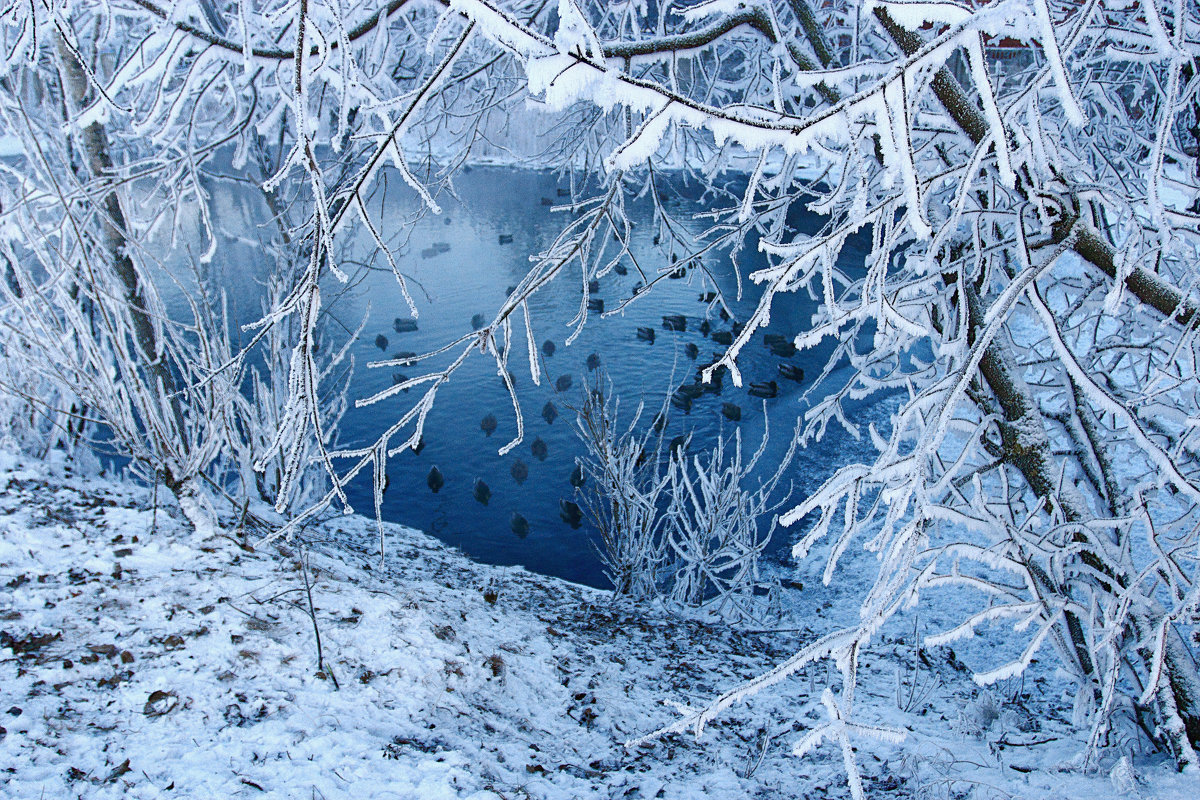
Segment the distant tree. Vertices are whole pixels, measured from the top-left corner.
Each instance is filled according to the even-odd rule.
[[[894,391],[902,400],[888,430],[866,429],[879,451],[873,463],[848,464],[782,520],[815,519],[795,550],[804,558],[828,537],[826,580],[834,579],[839,555],[857,541],[881,555],[856,627],[830,633],[786,663],[673,727],[699,729],[729,703],[818,659],[833,658],[843,672],[841,692],[824,697],[829,719],[800,749],[828,735],[842,743],[856,796],[861,796],[849,737],[895,735],[852,722],[858,654],[886,621],[929,587],[954,587],[979,604],[957,627],[930,640],[946,642],[991,622],[1013,619],[1024,655],[977,675],[982,684],[1020,673],[1045,646],[1079,685],[1079,711],[1096,746],[1123,715],[1140,719],[1183,765],[1198,765],[1200,694],[1192,636],[1200,603],[1195,555],[1200,539],[1196,339],[1200,187],[1200,12],[1195,3],[1023,0],[983,2],[750,0],[700,2],[475,0],[278,0],[161,5],[152,0],[12,4],[3,11],[4,123],[9,134],[24,125],[19,168],[5,172],[4,219],[55,213],[46,233],[5,226],[9,269],[23,271],[22,251],[43,241],[45,267],[16,282],[27,295],[65,255],[104,257],[123,305],[138,382],[185,403],[156,365],[159,342],[151,307],[137,299],[146,271],[137,242],[153,221],[109,201],[153,185],[169,209],[196,208],[210,229],[201,176],[205,158],[226,147],[243,166],[265,141],[282,150],[278,168],[261,182],[280,207],[304,209],[292,231],[303,268],[258,331],[290,318],[302,321],[290,363],[290,395],[271,451],[283,454],[282,503],[313,441],[333,485],[322,505],[345,501],[342,485],[369,469],[381,493],[385,459],[417,443],[439,388],[473,352],[492,358],[504,380],[523,325],[532,376],[541,378],[526,301],[551,280],[568,277],[582,286],[578,326],[588,321],[588,282],[630,258],[626,198],[648,195],[663,250],[682,258],[757,244],[770,265],[747,276],[765,289],[758,309],[718,363],[739,383],[738,355],[785,293],[806,290],[821,302],[811,326],[795,333],[798,348],[834,340],[829,366],[850,365],[854,377],[841,386],[817,380],[805,432],[817,437],[832,423],[863,433],[842,409],[847,398]],[[445,346],[434,368],[362,403],[406,389],[423,389],[416,403],[362,450],[331,452],[323,446],[321,372],[314,344],[324,278],[344,275],[337,244],[346,226],[367,230],[409,297],[387,220],[365,202],[385,163],[435,212],[448,176],[530,96],[562,121],[548,154],[597,178],[598,193],[570,198],[575,214],[485,326]],[[713,225],[699,237],[688,236],[662,198],[669,166],[708,188]],[[32,102],[68,109],[70,143],[32,184],[42,140],[62,130],[27,113]],[[862,231],[872,239],[864,264],[841,257],[847,238]],[[642,302],[668,273],[637,264],[646,287],[627,302]],[[823,218],[817,231],[796,231],[791,224],[798,209]],[[97,160],[91,132],[105,133],[110,161]],[[745,171],[741,189],[719,177],[729,168]]]

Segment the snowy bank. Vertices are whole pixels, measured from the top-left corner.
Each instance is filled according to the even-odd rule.
[[[772,634],[740,633],[615,606],[605,593],[516,569],[482,566],[417,531],[388,526],[388,563],[382,571],[372,547],[373,522],[341,517],[307,530],[310,545],[249,550],[231,518],[226,533],[200,540],[170,507],[154,509],[150,491],[119,482],[92,480],[0,453],[0,694],[0,794],[6,798],[127,797],[581,798],[842,797],[845,792],[839,754],[830,747],[798,760],[787,753],[814,720],[823,672],[812,670],[732,710],[699,741],[675,736],[629,752],[622,743],[672,720],[677,712],[663,700],[695,705],[772,666],[813,635],[805,629]],[[906,649],[886,637],[868,661],[895,662],[864,681],[860,702],[911,733],[904,744],[859,753],[870,796],[1153,797],[1194,796],[1196,777],[1175,775],[1160,761],[1089,771],[1061,768],[1080,747],[1060,709],[987,701],[958,667],[938,654],[916,682],[908,683]],[[320,671],[306,576],[326,668]],[[898,703],[892,674],[917,695]]]

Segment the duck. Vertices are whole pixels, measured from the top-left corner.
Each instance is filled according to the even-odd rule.
[[[388,346],[388,339],[382,334],[378,334],[375,339],[375,345],[381,350],[385,350]]]
[[[783,363],[779,363],[778,368],[781,376],[799,383],[804,380],[804,372],[802,368],[791,364]]]
[[[433,466],[429,472],[426,481],[428,486],[433,493],[438,493],[445,484],[444,478],[437,466]]]
[[[714,331],[712,334],[712,341],[718,344],[728,346],[733,344],[733,335],[732,331],[722,330],[720,331]]]
[[[722,414],[731,421],[740,421],[742,416],[742,411],[739,405],[727,402],[722,405]]]
[[[583,514],[581,508],[575,503],[568,500],[560,499],[559,503],[560,509],[560,518],[565,522],[573,529],[577,529],[581,526]]]
[[[503,245],[507,244],[511,244],[513,241],[513,235],[509,234],[499,234],[498,239],[499,244]]]
[[[789,358],[797,354],[797,349],[793,343],[789,341],[782,342],[770,345],[771,352],[778,357]]]
[[[637,329],[637,338],[653,343],[655,339],[656,334],[654,329],[649,327],[639,327]]]
[[[722,368],[717,368],[711,376],[709,381],[705,384],[699,376],[697,385],[701,387],[704,392],[712,394],[718,394],[722,392],[723,388],[723,374],[721,371]]]
[[[393,327],[396,333],[415,332],[418,330],[418,324],[415,319],[398,317],[394,319]]]
[[[558,416],[558,411],[552,401],[548,401],[543,408],[541,414],[547,424],[552,424]]]
[[[543,343],[541,348],[544,355],[547,357],[553,356],[556,350],[556,346],[554,342],[548,339]]]
[[[558,377],[555,383],[555,387],[558,392],[565,392],[569,390],[573,384],[573,378],[568,374],[563,374]]]
[[[483,480],[476,478],[473,489],[473,498],[483,505],[488,505],[491,495],[490,488]]]
[[[510,528],[517,537],[523,539],[528,536],[530,529],[530,525],[527,519],[518,512],[514,511],[510,518]]]
[[[680,331],[686,331],[687,325],[687,321],[685,316],[680,314],[673,314],[662,316],[662,327],[667,330]]]
[[[471,320],[471,325],[473,330],[479,330],[485,325],[485,316],[481,313],[476,313]]]
[[[480,426],[486,436],[490,437],[494,433],[498,426],[497,418],[494,415],[489,413],[482,420]]]
[[[510,470],[511,475],[517,481],[518,485],[522,485],[529,475],[529,468],[522,460],[517,459],[513,464]]]
[[[600,298],[589,298],[587,302],[587,309],[592,312],[603,313],[604,309],[604,300]]]
[[[572,471],[569,477],[569,483],[577,489],[582,487],[585,482],[585,476],[581,465],[577,464]]]
[[[545,461],[548,455],[548,446],[545,441],[538,437],[531,443],[531,453],[540,461]]]
[[[694,343],[690,342],[685,345],[685,353],[690,359],[695,360],[698,356],[698,346]]]
[[[590,371],[594,371],[599,368],[601,362],[598,354],[594,352],[588,355],[586,362],[587,369]]]
[[[751,383],[749,390],[750,395],[761,398],[772,398],[777,397],[778,387],[776,382],[773,380],[768,382]]]
[[[628,274],[628,268],[623,264],[619,263],[614,266],[614,272],[620,276],[624,276]]]

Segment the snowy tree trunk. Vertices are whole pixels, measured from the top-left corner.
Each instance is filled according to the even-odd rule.
[[[186,430],[182,405],[177,394],[175,381],[161,351],[153,322],[148,313],[137,269],[130,255],[126,218],[117,191],[107,185],[98,208],[105,255],[122,288],[133,330],[131,334],[142,361],[140,372],[148,385],[144,387],[153,397],[165,398],[178,440],[157,448],[163,454],[187,445],[183,435]],[[56,43],[68,115],[78,115],[87,105],[91,95],[88,78],[78,52],[59,32]],[[100,122],[93,122],[80,130],[76,139],[87,159],[87,169],[92,178],[104,181],[112,175],[113,167],[106,131]],[[165,485],[177,495],[187,477],[176,474],[178,467],[165,462],[161,467]],[[147,425],[147,435],[154,436],[153,426]]]
[[[1003,345],[993,340],[980,363],[980,371],[1003,412],[1005,423],[1001,427],[1004,460],[1016,467],[1037,497],[1057,504],[1067,521],[1084,523],[1093,518],[1085,500],[1069,480],[1060,481],[1041,410],[1020,375],[1015,360]],[[1200,747],[1200,674],[1176,627],[1168,624],[1162,653],[1161,671],[1155,668],[1155,655],[1148,646],[1140,649],[1149,676],[1159,676],[1160,686],[1154,688],[1163,730],[1180,763],[1197,764],[1195,749]],[[1054,243],[1068,243],[1073,251],[1113,280],[1118,276],[1115,254],[1101,232],[1079,218],[1077,210],[1066,206],[1052,227]],[[990,134],[983,114],[946,67],[941,67],[932,80],[931,89],[963,133],[978,145]],[[1195,308],[1182,293],[1157,276],[1137,266],[1125,278],[1126,287],[1137,299],[1186,326],[1195,318]],[[1062,616],[1083,679],[1096,686],[1096,667],[1083,625],[1077,615],[1068,610]],[[1090,550],[1084,548],[1079,557],[1089,569],[1091,580],[1106,594],[1114,595],[1127,587],[1128,577],[1114,573],[1113,566],[1102,561]],[[882,5],[872,11],[890,37],[907,56],[916,53],[925,43],[921,36],[899,25]],[[974,333],[983,328],[984,309],[973,286],[965,286],[971,328]],[[1133,635],[1142,643],[1154,630],[1149,618],[1160,616],[1136,609],[1131,612]],[[1029,563],[1030,571],[1042,590],[1053,595],[1062,592],[1036,564]],[[1036,194],[1041,187],[1024,186],[1026,195]],[[1097,458],[1103,463],[1109,456],[1097,451]],[[1076,542],[1087,544],[1082,534],[1076,534]],[[1087,413],[1080,416],[1086,432]]]

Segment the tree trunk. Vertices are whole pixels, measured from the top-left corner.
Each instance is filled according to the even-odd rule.
[[[105,185],[98,209],[102,231],[101,240],[108,261],[121,286],[131,322],[135,351],[142,358],[137,370],[148,384],[147,389],[152,397],[166,397],[175,431],[168,432],[176,441],[160,441],[155,449],[166,463],[162,464],[165,485],[177,494],[184,478],[177,473],[166,454],[187,447],[184,415],[175,380],[160,348],[153,322],[148,313],[138,273],[130,254],[131,247],[127,237],[127,223],[116,189]],[[59,33],[56,41],[68,115],[79,114],[91,100],[90,84],[79,54]],[[77,141],[87,159],[88,174],[80,177],[105,181],[111,176],[113,167],[106,131],[101,123],[93,122],[78,133]],[[147,435],[154,436],[152,424],[147,420]]]

